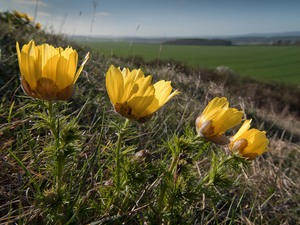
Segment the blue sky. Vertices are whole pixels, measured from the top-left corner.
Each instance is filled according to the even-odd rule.
[[[99,35],[122,36],[161,37],[184,36],[229,35],[256,33],[267,33],[293,31],[300,31],[300,0],[38,0],[38,7],[36,21],[41,23],[45,29],[58,33],[60,32],[72,35]],[[16,9],[34,16],[36,7],[37,0],[0,0],[0,10],[3,11]]]

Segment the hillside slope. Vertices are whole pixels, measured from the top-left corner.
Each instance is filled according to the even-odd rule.
[[[0,158],[0,223],[9,223],[41,224],[50,209],[58,200],[53,191],[44,192],[46,205],[41,204],[45,199],[34,198],[30,174],[40,183],[40,187],[46,187],[51,178],[51,172],[41,173],[47,170],[47,153],[52,150],[47,146],[50,134],[42,128],[38,132],[32,122],[42,118],[33,115],[32,110],[38,110],[42,107],[26,95],[20,87],[19,70],[15,45],[18,41],[21,46],[33,39],[38,44],[48,43],[52,45],[64,47],[71,46],[78,51],[80,63],[89,50],[91,56],[76,84],[75,94],[66,105],[60,105],[61,112],[77,118],[80,125],[80,135],[70,134],[70,136],[80,136],[84,142],[78,144],[81,150],[78,155],[78,163],[69,167],[67,179],[75,185],[69,194],[80,196],[79,201],[68,214],[75,224],[121,224],[122,220],[130,224],[141,224],[141,221],[155,221],[158,212],[150,204],[151,198],[159,189],[164,173],[157,177],[151,176],[145,182],[141,177],[149,172],[137,157],[127,162],[137,166],[124,169],[132,172],[140,171],[133,179],[147,183],[138,198],[132,199],[126,195],[119,199],[120,204],[111,204],[104,201],[114,194],[100,195],[111,187],[111,180],[104,180],[105,173],[112,167],[108,162],[112,144],[116,139],[114,128],[123,119],[114,113],[105,88],[105,74],[110,65],[133,68],[142,68],[145,74],[152,74],[155,81],[163,79],[172,81],[172,87],[182,92],[172,100],[145,124],[133,124],[134,132],[129,129],[130,135],[126,136],[127,153],[133,152],[137,149],[142,149],[143,153],[150,152],[150,168],[158,174],[170,158],[163,156],[164,151],[168,152],[164,146],[175,136],[184,134],[187,128],[191,128],[190,135],[194,134],[195,119],[210,100],[217,96],[227,96],[232,106],[244,110],[246,119],[253,118],[253,126],[266,131],[271,144],[269,152],[251,162],[247,171],[242,170],[237,179],[239,183],[223,193],[218,193],[223,187],[214,186],[207,192],[200,190],[202,196],[194,196],[193,205],[187,199],[189,193],[179,193],[170,191],[167,195],[182,199],[185,204],[182,210],[186,210],[185,205],[196,207],[175,221],[188,218],[190,223],[201,224],[222,224],[226,223],[245,224],[295,224],[299,223],[300,193],[300,172],[299,168],[300,158],[300,87],[275,83],[264,83],[241,77],[228,71],[217,71],[205,69],[195,70],[184,67],[178,63],[157,61],[147,64],[140,60],[109,58],[95,53],[89,49],[82,48],[63,36],[46,33],[29,22],[15,17],[9,13],[0,13],[0,95],[1,99],[0,110]],[[97,145],[94,141],[100,136],[103,140],[103,149],[90,172],[83,175],[78,169],[90,165],[83,162],[92,158]],[[211,167],[211,162],[206,158],[196,163],[201,176]],[[76,195],[75,187],[80,183],[78,177],[87,179],[88,187]],[[189,161],[183,153],[175,171],[179,173],[181,166],[189,165]],[[207,156],[215,155],[218,148],[211,144]],[[66,213],[63,208],[55,208],[57,216],[64,217]],[[134,196],[141,186],[127,187],[131,188],[130,196]],[[198,152],[198,139],[192,139],[196,143],[189,143]],[[174,219],[167,212],[163,217]],[[162,161],[159,168],[156,163],[161,157]],[[167,206],[162,208],[159,203],[160,210],[170,210]],[[187,145],[188,138],[183,140],[183,145]],[[109,204],[108,210],[103,208],[104,204]],[[181,208],[173,206],[174,212]],[[182,183],[183,188],[190,184]],[[21,162],[17,161],[15,155],[19,157]],[[52,217],[47,220],[50,225]],[[104,127],[104,122],[110,125]],[[146,156],[143,162],[149,160]],[[175,176],[169,180],[176,180]],[[135,146],[134,139],[138,142]]]

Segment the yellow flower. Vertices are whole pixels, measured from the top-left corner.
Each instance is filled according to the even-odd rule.
[[[196,129],[199,135],[216,144],[224,145],[229,143],[229,139],[223,134],[229,129],[241,123],[243,114],[243,112],[238,110],[234,108],[229,108],[229,103],[225,97],[221,98],[217,97],[210,101],[201,115],[197,117],[196,122]]]
[[[65,49],[57,48],[47,44],[36,46],[32,39],[28,44],[24,45],[21,50],[20,50],[18,41],[16,44],[19,66],[21,75],[21,82],[23,90],[30,96],[36,98],[46,100],[66,100],[70,98],[73,92],[73,87],[82,70],[84,65],[88,59],[89,53],[86,56],[80,67],[76,72],[77,67],[78,55],[76,51],[69,47]]]
[[[14,10],[13,13],[15,16],[21,19],[24,19],[28,22],[32,22],[33,21],[33,17],[32,17],[29,15],[25,13],[20,12],[16,10]]]
[[[135,69],[131,71],[127,68],[125,68],[121,71],[120,69],[115,67],[116,66],[111,65],[106,74],[106,87],[110,100],[114,107],[117,112],[124,117],[135,120],[139,122],[145,122],[150,119],[151,115],[155,112],[160,108],[173,97],[179,93],[177,90],[172,93],[171,82],[162,80],[158,82],[153,85],[151,84],[152,78],[151,74],[146,77],[141,69]]]
[[[19,18],[25,18],[25,13],[19,12],[21,11],[14,10],[13,13],[13,15]]]
[[[42,25],[40,23],[36,23],[35,27],[37,30],[41,29]]]
[[[25,13],[25,16],[24,17],[27,22],[32,22],[34,20],[33,17]]]
[[[229,148],[231,152],[237,152],[243,157],[248,158],[252,160],[254,159],[268,150],[268,146],[269,142],[268,138],[266,138],[266,133],[265,131],[261,131],[257,129],[251,128],[253,129],[249,129],[250,127],[251,120],[246,120],[243,124],[239,130],[234,136],[230,138],[231,141],[229,145]]]

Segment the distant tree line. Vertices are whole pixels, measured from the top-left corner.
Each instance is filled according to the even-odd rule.
[[[210,39],[192,38],[184,38],[180,39],[170,40],[163,42],[163,44],[178,45],[198,45],[215,46],[228,46],[232,45],[232,42],[228,40],[216,39]]]
[[[281,40],[274,41],[270,44],[276,46],[280,46],[293,45],[300,45],[300,40],[292,40],[294,41],[288,40],[283,40],[279,39]]]

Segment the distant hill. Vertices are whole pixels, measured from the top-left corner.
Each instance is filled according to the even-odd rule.
[[[269,33],[254,33],[235,35],[205,35],[201,36],[181,37],[150,37],[128,36],[85,36],[77,35],[68,37],[75,40],[94,41],[98,41],[103,42],[107,41],[109,42],[113,41],[118,42],[140,43],[163,44],[179,44],[204,45],[254,45],[261,44],[265,45],[282,44],[300,44],[300,31],[289,31],[291,32]]]
[[[232,43],[234,45],[255,45],[262,44],[267,45],[265,44],[272,45],[299,45],[300,43],[300,36],[269,36],[265,37],[261,36],[242,36],[238,37],[234,37],[228,38]]]
[[[178,45],[197,45],[214,46],[227,46],[232,45],[232,42],[228,40],[216,39],[211,39],[193,38],[182,38],[180,39],[170,40],[163,42],[163,44]]]
[[[244,37],[248,37],[246,36],[251,37],[287,37],[296,36],[300,37],[300,31],[289,31],[287,32],[281,32],[265,33],[252,33],[241,35],[235,35],[237,36]]]

